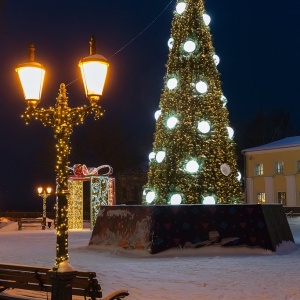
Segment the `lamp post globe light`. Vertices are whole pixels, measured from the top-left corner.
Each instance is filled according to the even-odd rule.
[[[50,196],[52,191],[51,187],[47,187],[45,190],[43,187],[39,187],[37,188],[38,194],[41,198],[42,196],[43,202],[43,214],[42,225],[43,223],[42,229],[44,230],[46,227],[46,199]]]
[[[55,106],[46,109],[37,107],[40,102],[43,83],[45,72],[45,68],[40,64],[34,61],[34,45],[31,43],[29,47],[29,61],[19,65],[16,69],[21,82],[27,107],[23,116],[26,124],[29,124],[31,119],[35,119],[41,121],[43,125],[52,127],[54,131],[54,135],[56,142],[56,181],[57,185],[56,190],[57,211],[56,242],[56,257],[55,264],[52,270],[57,274],[74,270],[68,262],[68,198],[69,194],[68,183],[68,157],[70,153],[70,138],[74,125],[82,124],[84,120],[89,114],[93,114],[95,120],[100,118],[103,114],[102,107],[98,104],[101,96],[104,85],[109,64],[103,56],[96,54],[96,45],[95,36],[90,39],[90,56],[81,59],[78,64],[80,68],[85,88],[86,96],[89,99],[90,105],[73,108],[69,107],[67,93],[65,84],[61,82]],[[52,299],[70,299],[71,295],[64,296],[62,292],[57,291],[52,294]]]

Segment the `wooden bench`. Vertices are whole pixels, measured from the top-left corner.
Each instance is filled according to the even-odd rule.
[[[23,227],[30,227],[37,226],[37,224],[39,224],[41,225],[41,229],[45,229],[45,224],[43,224],[43,219],[41,218],[20,218],[18,222],[18,230],[22,230]]]
[[[51,296],[48,298],[48,294],[51,294],[52,286],[51,280],[47,273],[50,268],[11,264],[6,264],[0,263],[0,299],[8,299],[12,300],[21,299],[27,299],[34,300],[43,299],[51,299]],[[94,300],[98,299],[105,300],[119,300],[129,295],[129,293],[125,290],[117,290],[103,297],[100,285],[97,280],[95,272],[81,271],[77,271],[77,275],[72,282],[72,295],[85,297],[83,298]],[[34,294],[34,298],[32,295],[26,297],[26,291],[39,291]]]

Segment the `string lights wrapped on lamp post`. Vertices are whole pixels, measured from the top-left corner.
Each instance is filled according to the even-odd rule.
[[[41,198],[42,196],[43,202],[43,219],[42,221],[43,227],[41,228],[45,229],[46,227],[46,199],[51,195],[51,191],[52,191],[51,187],[47,187],[45,190],[43,187],[39,187],[37,188],[38,194]]]
[[[102,93],[109,64],[104,56],[96,54],[96,42],[93,36],[90,41],[90,56],[84,58],[80,60],[78,66],[80,67],[86,95],[91,105],[72,108],[69,107],[67,93],[65,84],[61,82],[55,106],[46,109],[37,107],[40,102],[45,70],[42,65],[34,61],[34,53],[35,49],[32,43],[29,47],[29,62],[21,64],[16,68],[18,74],[21,82],[27,107],[23,116],[26,124],[29,124],[31,119],[35,119],[41,121],[45,126],[49,126],[53,128],[56,141],[56,177],[57,186],[56,193],[57,201],[56,250],[56,261],[53,269],[57,272],[62,272],[73,269],[68,262],[68,198],[69,194],[68,181],[68,167],[69,163],[68,159],[70,152],[70,137],[72,133],[74,125],[82,124],[88,115],[93,114],[95,120],[100,118],[103,114],[102,107],[98,104]],[[59,290],[57,295],[52,295],[52,299],[71,299],[69,295],[64,295]]]

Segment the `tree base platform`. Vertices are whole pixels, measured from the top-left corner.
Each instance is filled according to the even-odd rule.
[[[154,254],[175,247],[182,247],[187,243],[194,245],[198,245],[205,241],[210,240],[212,235],[220,240],[234,238],[238,238],[240,243],[244,245],[260,247],[268,250],[276,251],[276,246],[285,241],[294,241],[283,207],[279,204],[266,204],[262,205],[246,204],[234,204],[200,205],[168,205],[146,206],[139,205],[101,206],[92,234],[89,245],[107,245],[131,249],[145,249]]]

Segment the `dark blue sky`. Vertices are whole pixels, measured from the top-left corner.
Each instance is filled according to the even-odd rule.
[[[50,0],[46,1],[34,0],[0,0],[0,40],[1,49],[0,94],[1,98],[0,121],[2,172],[0,183],[0,210],[13,209],[18,210],[36,206],[38,211],[41,204],[34,190],[40,184],[54,184],[54,167],[49,162],[54,144],[52,129],[44,127],[37,121],[26,127],[20,116],[25,109],[22,92],[14,69],[17,64],[27,60],[27,49],[29,42],[34,41],[36,49],[36,60],[45,66],[47,72],[40,108],[54,105],[60,82],[69,83],[80,77],[77,65],[80,58],[90,55],[88,42],[91,35],[95,35],[97,40],[97,52],[109,58],[110,66],[109,75],[102,100],[102,105],[106,112],[105,117],[97,122],[89,121],[84,125],[74,129],[74,134],[71,139],[73,144],[85,146],[91,128],[99,128],[99,131],[113,128],[109,138],[113,139],[116,131],[126,135],[126,141],[115,147],[115,155],[122,158],[129,145],[133,155],[140,161],[147,160],[151,147],[155,124],[153,115],[158,107],[168,53],[167,42],[170,36],[171,23],[176,2],[175,0],[149,28],[129,45],[121,48],[147,27],[169,4],[170,0],[145,1],[137,0],[84,0]],[[242,124],[259,110],[268,111],[281,108],[290,113],[293,121],[300,127],[298,120],[298,112],[300,108],[299,90],[300,50],[300,2],[296,0],[206,0],[206,11],[212,17],[211,28],[216,53],[220,56],[221,62],[218,67],[223,85],[223,93],[227,97],[230,116],[233,124]],[[70,106],[87,104],[80,78],[68,86]],[[107,163],[91,153],[91,157],[71,157],[71,166],[75,163],[84,163],[91,166]],[[109,141],[101,141],[104,148]]]

